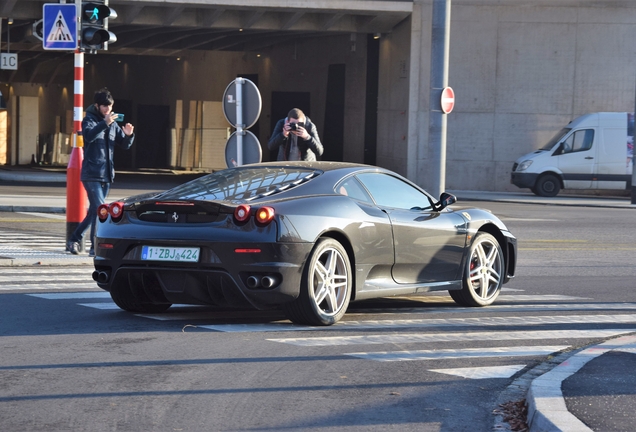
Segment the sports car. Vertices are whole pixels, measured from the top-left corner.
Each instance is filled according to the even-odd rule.
[[[502,222],[489,211],[473,208],[453,208],[456,198],[446,192],[436,199],[412,182],[389,170],[374,166],[335,162],[270,162],[240,166],[212,173],[163,192],[141,195],[99,206],[93,278],[122,310],[139,313],[161,313],[174,304],[215,305],[227,307],[280,308],[292,322],[313,325],[331,325],[342,319],[351,301],[443,290],[448,292],[457,304],[465,306],[487,306],[494,302],[504,284],[514,277],[518,242]]]

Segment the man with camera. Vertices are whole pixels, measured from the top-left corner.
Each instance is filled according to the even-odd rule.
[[[294,108],[288,113],[287,117],[278,121],[268,143],[268,147],[270,151],[278,150],[277,161],[314,161],[323,154],[323,146],[320,141],[316,127],[311,121],[300,109]]]
[[[75,229],[67,243],[66,250],[76,255],[80,253],[82,239],[85,231],[90,226],[91,247],[89,253],[90,257],[95,255],[94,242],[98,206],[104,203],[115,176],[115,172],[113,160],[115,144],[124,149],[130,148],[134,140],[134,126],[128,122],[121,126],[116,122],[123,122],[123,115],[111,112],[114,101],[109,89],[103,88],[95,92],[94,103],[86,109],[86,115],[82,122],[82,133],[84,140],[84,159],[81,171],[81,179],[89,200],[89,206],[86,217]]]

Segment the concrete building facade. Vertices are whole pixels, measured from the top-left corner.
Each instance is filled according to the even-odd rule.
[[[94,90],[107,85],[116,98],[116,105],[135,125],[139,140],[132,151],[118,155],[118,168],[160,168],[174,166],[217,169],[223,164],[222,154],[229,127],[220,110],[224,89],[237,75],[256,81],[264,104],[258,124],[252,129],[263,147],[263,160],[271,159],[266,145],[275,121],[294,105],[306,110],[316,124],[327,150],[323,159],[372,163],[392,169],[427,187],[432,177],[429,137],[432,0],[396,1],[256,1],[224,2],[199,0],[160,2],[134,0],[110,3],[120,15],[110,26],[120,39],[106,52],[85,56],[85,106]],[[455,108],[448,118],[446,181],[447,189],[516,190],[509,182],[513,160],[545,143],[556,131],[581,114],[599,111],[633,111],[636,91],[635,46],[636,8],[631,1],[559,0],[451,0],[449,82],[456,94]],[[19,71],[0,71],[0,89],[6,101],[7,134],[3,164],[23,164],[42,151],[43,140],[64,140],[72,130],[73,53],[44,53],[27,33],[12,29],[10,50],[20,55]],[[27,28],[40,16],[42,0],[0,0],[0,13]],[[214,37],[227,41],[231,31],[249,34],[248,42],[225,47],[215,46]],[[219,31],[200,43],[178,44],[197,33]],[[6,18],[2,34],[2,52],[8,50]],[[155,31],[152,44],[139,33]],[[48,159],[55,144],[47,141]],[[68,151],[58,144],[58,154]]]

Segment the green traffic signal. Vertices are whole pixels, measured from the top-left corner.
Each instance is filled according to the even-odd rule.
[[[105,4],[94,3],[88,2],[90,3],[83,3],[82,7],[83,9],[83,14],[86,20],[90,23],[96,23],[106,18],[116,18],[117,14],[115,10],[110,8],[109,6]]]
[[[116,35],[108,30],[108,19],[118,18],[115,10],[109,7],[107,0],[95,0],[91,2],[82,2],[81,8],[81,47],[93,53],[97,50],[103,49],[107,49],[108,44],[117,41]]]

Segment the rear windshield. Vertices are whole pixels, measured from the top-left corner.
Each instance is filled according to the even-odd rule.
[[[571,129],[572,128],[564,128],[558,132],[551,140],[542,147],[539,149],[542,150],[548,151],[553,148],[555,144],[559,142]]]
[[[223,200],[231,201],[238,200],[250,200],[275,194],[299,185],[319,175],[321,172],[313,169],[289,167],[260,167],[256,168],[240,167],[217,172],[186,183],[161,194],[161,199],[174,199]]]

